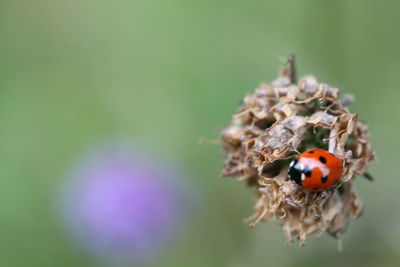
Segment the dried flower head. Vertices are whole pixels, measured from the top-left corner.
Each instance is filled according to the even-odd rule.
[[[263,84],[252,94],[246,96],[237,114],[233,116],[232,123],[221,132],[223,146],[226,158],[221,176],[233,176],[246,183],[257,188],[256,195],[255,214],[249,218],[253,227],[260,221],[278,220],[288,240],[292,242],[294,237],[298,238],[303,246],[308,235],[315,232],[324,233],[325,231],[338,238],[346,228],[349,217],[356,218],[360,216],[362,211],[362,203],[356,192],[352,181],[359,175],[369,176],[366,172],[368,163],[374,159],[374,153],[371,147],[367,124],[357,120],[358,114],[350,112],[347,106],[354,100],[349,94],[339,98],[340,90],[320,82],[313,76],[306,76],[296,82],[293,57],[289,57],[278,78],[270,84]],[[288,164],[298,153],[311,148],[323,148],[339,157],[343,163],[343,172],[340,184],[332,194],[325,192],[307,192],[292,181],[287,179]]]

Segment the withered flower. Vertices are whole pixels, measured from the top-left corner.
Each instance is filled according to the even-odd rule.
[[[254,93],[246,96],[238,111],[233,117],[231,125],[224,129],[221,133],[223,147],[226,158],[221,176],[234,176],[240,181],[256,188],[255,197],[255,212],[249,219],[251,227],[262,221],[277,220],[281,225],[289,243],[296,237],[303,246],[308,235],[317,232],[322,233],[327,232],[340,240],[340,234],[344,232],[347,226],[349,217],[358,218],[362,212],[362,202],[358,196],[352,182],[359,175],[370,177],[366,172],[368,163],[374,159],[374,153],[371,147],[367,124],[358,121],[358,114],[350,112],[347,106],[353,101],[352,96],[348,95],[339,98],[340,90],[323,83],[319,83],[314,76],[306,76],[296,82],[293,57],[289,57],[278,78],[270,84],[261,84]],[[343,161],[343,172],[340,184],[331,195],[326,192],[307,192],[293,182],[287,179],[288,162],[299,153],[312,148],[323,148],[334,154]]]

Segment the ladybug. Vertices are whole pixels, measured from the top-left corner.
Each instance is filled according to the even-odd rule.
[[[288,179],[292,180],[305,190],[311,192],[319,192],[331,189],[340,181],[342,175],[343,167],[342,160],[333,154],[323,149],[310,149],[300,154],[295,160],[290,163],[288,171]]]

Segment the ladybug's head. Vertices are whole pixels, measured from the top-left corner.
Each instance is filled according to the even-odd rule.
[[[305,178],[306,177],[310,176],[311,172],[311,168],[309,166],[305,166],[302,164],[296,159],[290,163],[288,171],[288,176],[286,177],[290,180],[291,180],[300,186],[302,186],[302,182]]]

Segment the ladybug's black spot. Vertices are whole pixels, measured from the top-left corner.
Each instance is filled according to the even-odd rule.
[[[328,180],[328,175],[324,175],[323,177],[322,175],[321,182],[324,183]]]
[[[321,156],[320,155],[319,159],[321,163],[325,164],[327,161],[325,157]]]
[[[314,154],[314,150],[312,150],[308,152],[311,154]]]
[[[304,170],[304,173],[306,177],[311,177],[312,172],[312,168],[311,168],[308,166],[306,166]]]

